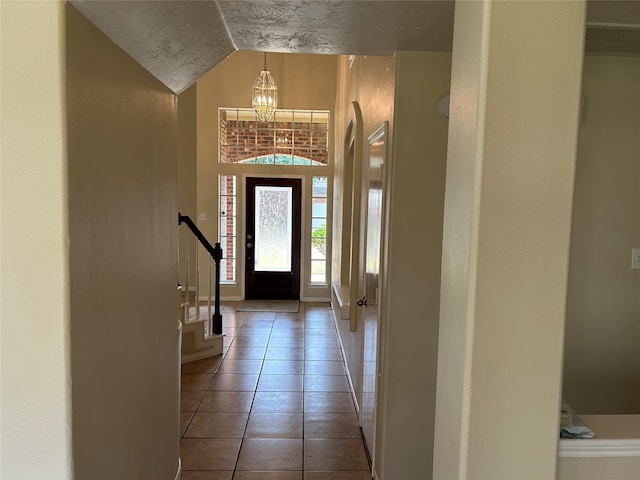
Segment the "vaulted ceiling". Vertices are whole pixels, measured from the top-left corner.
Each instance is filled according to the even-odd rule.
[[[455,0],[384,1],[378,0],[264,0],[254,1],[232,0],[68,0],[71,4],[118,45],[174,92],[180,93],[235,50],[329,54],[390,55],[399,50],[451,51]],[[589,0],[586,51],[611,54],[640,54],[640,0]]]

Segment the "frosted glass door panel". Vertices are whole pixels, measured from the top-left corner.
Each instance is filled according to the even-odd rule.
[[[266,186],[255,186],[255,242],[254,271],[263,272],[267,271],[276,272],[291,272],[292,234],[292,187]]]

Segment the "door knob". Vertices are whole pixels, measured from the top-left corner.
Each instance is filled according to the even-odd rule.
[[[357,306],[362,307],[367,307],[367,300],[366,296],[365,296],[360,299],[357,299],[356,302]]]
[[[247,248],[252,248],[253,246],[254,245],[250,242],[246,244]]]

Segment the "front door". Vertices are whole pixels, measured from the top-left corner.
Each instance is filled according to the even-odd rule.
[[[299,299],[300,279],[301,209],[301,179],[249,177],[246,182],[245,291],[245,299]]]

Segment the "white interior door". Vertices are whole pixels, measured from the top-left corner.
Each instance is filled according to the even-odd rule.
[[[374,460],[375,417],[378,370],[380,270],[381,246],[383,223],[383,169],[386,147],[386,122],[369,139],[369,155],[364,166],[367,170],[366,203],[365,215],[366,221],[364,232],[366,231],[364,277],[364,297],[360,298],[358,304],[364,311],[364,319],[363,372],[361,418],[361,425],[370,456]]]

